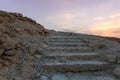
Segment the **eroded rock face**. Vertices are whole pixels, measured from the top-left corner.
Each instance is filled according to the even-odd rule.
[[[38,37],[43,36],[48,34],[48,31],[41,25],[37,23],[33,20],[29,18],[25,17],[21,14],[17,13],[9,13],[4,11],[0,11],[0,35],[3,34],[7,37],[7,36],[12,37],[17,37],[17,36],[26,34],[34,36],[40,36]]]
[[[3,42],[5,43],[1,43],[0,46],[0,64],[1,66],[0,67],[4,67],[8,66],[12,63],[16,61],[17,57],[17,48],[16,43],[10,42]]]
[[[26,80],[30,74],[28,73],[32,73],[34,69],[33,70],[33,65],[31,65],[33,62],[34,54],[37,49],[38,48],[34,45],[35,43],[39,45],[42,42],[36,42],[39,41],[45,36],[49,34],[47,29],[46,29],[41,25],[37,23],[33,20],[27,17],[25,17],[21,14],[17,13],[13,13],[2,11],[0,11],[0,80]],[[30,63],[30,65],[28,64],[26,63]]]

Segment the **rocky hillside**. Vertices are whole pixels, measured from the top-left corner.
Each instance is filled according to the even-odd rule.
[[[46,29],[41,25],[37,23],[33,20],[27,17],[24,17],[22,14],[18,13],[13,13],[2,11],[0,11],[0,80],[84,80],[93,80],[91,79],[98,80],[119,80],[120,74],[120,44],[120,40],[116,38],[109,38],[90,35],[84,34],[72,33],[51,31]]]
[[[23,67],[24,66],[28,65],[30,63],[25,64],[24,63],[28,60],[28,61],[32,60],[30,59],[30,55],[34,55],[32,54],[35,50],[39,49],[37,47],[38,44],[40,47],[41,43],[42,42],[40,42],[42,38],[43,37],[47,35],[48,35],[48,30],[46,29],[41,25],[37,23],[33,20],[27,17],[24,17],[22,14],[18,13],[13,13],[2,11],[0,11],[0,70],[1,68],[0,75],[0,80],[13,80],[12,77],[15,77],[14,74],[17,74],[18,71],[16,71],[16,66],[15,64],[22,66],[22,64],[24,64]],[[22,71],[22,67],[20,67],[21,72]],[[30,67],[32,66],[28,66],[28,68]],[[39,43],[36,42],[39,41]],[[18,79],[16,80],[21,80],[19,79]],[[26,59],[27,59],[27,60],[23,60]],[[12,74],[11,72],[12,70]],[[14,70],[15,72],[13,72]],[[11,75],[11,79],[10,77]]]
[[[46,29],[43,29],[45,28],[41,25],[37,23],[33,20],[29,18],[25,17],[21,14],[17,13],[9,13],[2,11],[0,11],[0,35],[4,34],[6,37],[11,37],[12,38],[22,35],[26,35],[24,34],[28,35],[37,36],[38,37],[46,35],[47,33]]]

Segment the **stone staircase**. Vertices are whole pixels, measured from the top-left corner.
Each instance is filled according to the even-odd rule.
[[[47,50],[48,52],[49,53],[45,54],[47,60],[48,59],[44,64],[43,67],[49,71],[64,72],[84,72],[99,71],[105,69],[109,69],[107,68],[111,67],[111,64],[101,59],[98,53],[94,52],[88,45],[89,44],[88,41],[84,41],[82,38],[74,36],[49,36],[51,37],[47,37],[48,42],[48,46]],[[109,77],[105,77],[105,79],[100,77],[99,79],[94,79],[97,80],[116,80],[114,79]],[[74,80],[92,80],[90,79],[71,79]],[[51,79],[54,80],[61,80],[59,79]],[[62,80],[66,80],[68,79],[64,79]]]
[[[99,70],[107,68],[111,65],[110,63],[100,60],[99,59],[99,54],[94,52],[91,52],[91,48],[88,46],[86,45],[88,45],[87,41],[82,40],[80,37],[72,36],[50,36],[52,37],[47,37],[48,43],[48,52],[50,52],[46,54],[46,57],[52,60],[49,60],[49,62],[44,64],[44,66],[47,70],[60,71],[64,72],[65,71],[88,71]]]

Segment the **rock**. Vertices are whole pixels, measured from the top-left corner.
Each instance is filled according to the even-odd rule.
[[[0,77],[0,80],[8,80],[4,77]]]
[[[9,50],[10,49],[15,49],[17,46],[17,44],[12,42],[8,42],[6,43],[2,44],[4,45],[0,45],[0,48],[3,49]]]
[[[38,48],[36,51],[36,54],[40,55],[45,53],[42,48]]]
[[[14,58],[10,56],[6,56],[4,55],[3,54],[2,59],[7,60],[12,60]]]
[[[39,59],[43,56],[36,54],[35,57]]]
[[[20,28],[16,28],[15,30],[16,32],[20,32],[22,30]]]
[[[66,74],[66,77],[71,78],[73,74],[69,72]]]
[[[22,64],[21,71],[22,71],[21,76],[26,80],[27,80],[28,77],[35,72],[35,69],[33,69],[32,64],[27,62],[25,62]]]
[[[117,62],[117,57],[113,55],[106,55],[106,60],[111,63],[113,63]]]
[[[3,67],[3,63],[0,62],[0,68]]]
[[[42,39],[47,33],[46,29],[41,25],[37,23],[33,20],[29,18],[25,17],[18,13],[9,13],[4,11],[0,11],[0,76],[0,80],[28,80],[28,78],[35,73],[36,64],[35,62],[35,66],[33,66],[34,60],[36,57],[30,55],[29,53],[29,49],[31,46],[30,52],[31,54],[35,54],[33,53],[36,52],[36,47],[38,47],[34,45],[30,45],[31,43],[36,44],[40,47],[43,46],[39,43],[42,43]],[[13,61],[19,62],[17,64],[13,64]],[[39,58],[42,56],[40,55],[36,56]],[[5,71],[1,72],[3,70],[5,70],[8,69],[5,73]],[[2,78],[1,76],[2,74],[3,76]],[[39,78],[38,80],[41,78],[39,76]],[[35,79],[30,79],[32,80],[36,79],[34,78]],[[3,78],[4,76],[5,78],[5,79]],[[39,40],[37,41],[34,40]],[[37,42],[39,41],[40,41],[41,42]]]
[[[7,60],[3,60],[2,63],[4,66],[9,66],[10,64],[11,63]]]
[[[36,51],[37,50],[35,46],[34,48],[33,46],[29,48],[29,53],[30,55],[34,55],[34,54]]]
[[[120,78],[120,66],[118,66],[118,68],[117,66],[113,72],[114,75]]]
[[[4,50],[5,49],[0,49],[0,56],[3,54]]]
[[[89,44],[89,47],[96,49],[101,49],[106,47],[106,45],[98,41],[93,41],[93,42]]]
[[[110,77],[104,76],[106,77],[103,76],[99,76],[101,77],[97,77],[92,80],[117,80],[112,77]]]
[[[17,52],[14,48],[13,50],[6,51],[4,54],[7,56],[16,56]]]
[[[117,63],[120,64],[120,56],[118,57],[117,58]]]
[[[11,64],[13,62],[17,62],[17,57],[15,56],[7,56],[3,55],[2,58],[4,60],[8,60]]]
[[[26,41],[22,41],[21,40],[20,45],[23,46],[27,45],[27,42]]]
[[[45,76],[41,76],[41,80],[47,80],[49,79]]]
[[[6,39],[1,37],[0,40],[0,44],[7,42],[6,41]]]
[[[52,80],[70,80],[72,79],[68,79],[65,75],[55,74],[54,74],[52,78]],[[79,80],[80,80],[80,79],[79,78]]]
[[[46,48],[49,47],[45,44],[41,45],[44,47],[42,48]]]
[[[24,31],[25,31],[29,34],[33,35],[34,34],[32,30],[30,29],[24,29]]]
[[[19,77],[15,76],[12,80],[24,80],[20,77]]]
[[[8,66],[12,63],[16,62],[17,60],[17,51],[13,49],[14,50],[6,51],[1,55],[1,61],[0,61],[4,66]]]

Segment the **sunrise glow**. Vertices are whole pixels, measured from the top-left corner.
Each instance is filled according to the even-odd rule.
[[[13,12],[19,12],[23,14],[25,16],[27,16],[35,20],[44,26],[48,29],[51,29],[59,31],[76,32],[81,33],[98,35],[105,36],[120,37],[120,0],[18,0],[1,0],[0,3],[0,9],[3,10]]]

